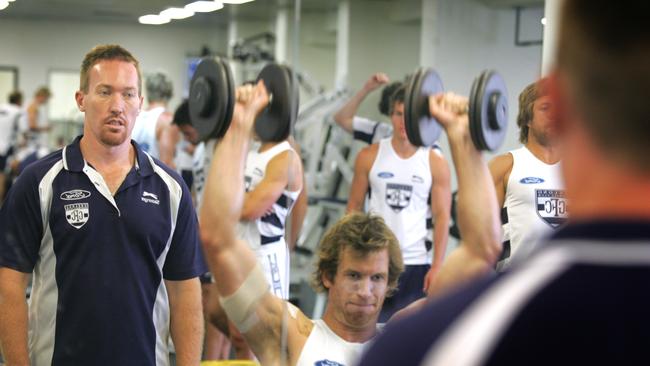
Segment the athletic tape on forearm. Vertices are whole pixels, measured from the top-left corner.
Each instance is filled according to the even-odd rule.
[[[256,314],[256,306],[258,302],[268,291],[269,285],[265,276],[259,264],[256,264],[245,280],[237,290],[230,296],[219,298],[221,305],[228,317],[235,325],[241,333],[245,333],[257,323],[259,319]]]

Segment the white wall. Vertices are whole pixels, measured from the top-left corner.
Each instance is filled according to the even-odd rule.
[[[519,132],[515,122],[518,109],[518,95],[524,87],[538,78],[540,74],[542,46],[516,47],[514,43],[515,35],[515,9],[493,9],[473,0],[441,0],[438,7],[437,43],[434,56],[435,64],[426,66],[434,67],[441,76],[446,89],[468,95],[473,80],[484,69],[496,69],[506,80],[509,97],[509,123],[507,136],[503,146],[497,153],[503,152],[519,146],[518,137]],[[522,22],[523,27],[539,26],[528,22]]]
[[[398,9],[419,8],[418,2],[410,1],[401,1],[398,8],[392,4],[376,1],[356,0],[350,2],[350,27],[349,68],[348,87],[354,92],[361,88],[369,76],[377,72],[385,72],[393,80],[403,79],[405,75],[413,71],[418,64],[420,48],[419,42],[421,26],[418,18],[401,17],[395,16]],[[380,90],[369,96],[360,109],[360,114],[378,120],[388,121],[386,117],[380,115],[377,108],[380,95]]]
[[[36,88],[47,83],[48,71],[53,69],[78,70],[85,54],[95,45],[105,43],[117,43],[131,51],[140,62],[143,72],[160,70],[168,73],[173,82],[175,95],[171,102],[172,107],[180,102],[186,79],[186,69],[185,58],[188,53],[197,53],[204,44],[209,46],[213,51],[225,52],[227,36],[225,27],[193,27],[171,24],[156,26],[37,21],[3,19],[0,26],[0,65],[14,65],[19,68],[20,86],[28,102]]]

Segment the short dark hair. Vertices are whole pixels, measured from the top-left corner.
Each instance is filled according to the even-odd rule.
[[[150,103],[158,101],[167,102],[172,98],[173,94],[173,85],[170,79],[165,73],[161,72],[156,72],[145,76],[145,80],[146,79],[145,83],[147,94],[147,99]]]
[[[391,110],[391,98],[395,91],[400,88],[404,84],[401,82],[394,82],[389,84],[382,89],[381,97],[378,106],[380,113],[386,116],[390,116]]]
[[[89,80],[89,70],[97,63],[104,60],[119,60],[131,63],[135,66],[138,76],[138,94],[141,95],[142,89],[142,78],[139,63],[135,57],[128,51],[119,45],[109,44],[105,45],[99,45],[90,50],[85,56],[82,62],[80,73],[80,90],[88,94]]]
[[[381,217],[371,214],[355,212],[347,215],[342,218],[328,230],[322,238],[318,248],[318,259],[312,280],[313,287],[319,292],[327,291],[322,280],[323,276],[333,281],[339,266],[341,255],[347,246],[361,256],[383,250],[387,250],[389,257],[388,282],[388,295],[393,294],[397,287],[398,278],[403,271],[403,263],[401,250],[397,239]]]
[[[22,105],[23,99],[23,94],[19,91],[14,91],[9,94],[8,99],[9,104],[18,105]]]
[[[390,100],[390,104],[389,115],[393,115],[394,109],[397,103],[399,103],[403,104],[405,100],[405,93],[406,87],[402,84],[400,87],[395,90],[391,96]]]
[[[546,79],[541,79],[540,81],[534,82],[525,87],[523,91],[519,95],[519,109],[516,122],[520,130],[519,136],[519,140],[522,144],[526,144],[528,140],[529,124],[532,120],[534,116],[534,104],[539,98],[548,94],[548,89],[546,86]]]
[[[189,110],[189,103],[186,98],[177,108],[174,113],[172,123],[180,126],[187,125],[191,125],[190,115]]]
[[[650,172],[650,153],[647,140],[650,133],[650,110],[647,99],[650,91],[650,28],[647,17],[648,1],[565,0],[563,4],[560,21],[557,60],[558,73],[570,85],[577,109],[582,115],[587,130],[597,145],[606,154],[645,173]]]

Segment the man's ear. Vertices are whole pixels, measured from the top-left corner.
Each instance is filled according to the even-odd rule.
[[[333,280],[329,278],[328,274],[324,272],[321,275],[321,280],[323,284],[323,285],[326,289],[330,289],[333,284]]]
[[[78,108],[81,112],[85,112],[85,108],[84,103],[85,94],[80,90],[75,93],[75,98]]]

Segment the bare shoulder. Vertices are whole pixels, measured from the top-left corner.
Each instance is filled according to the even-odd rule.
[[[306,316],[302,311],[287,301],[290,321],[294,326],[290,326],[289,337],[289,356],[291,360],[291,364],[297,364],[303,349],[314,327],[313,321]]]
[[[165,111],[159,116],[158,121],[158,127],[170,126],[173,120],[173,114],[169,111]]]
[[[357,158],[357,162],[366,164],[371,165],[374,161],[378,153],[379,145],[378,143],[374,143],[363,148],[359,151]]]
[[[433,148],[429,149],[429,161],[432,166],[438,166],[441,164],[447,165],[447,161],[445,157],[439,149],[438,149]]]
[[[508,153],[504,153],[493,158],[488,164],[489,169],[492,176],[495,181],[500,180],[510,173],[514,162],[512,154]]]

